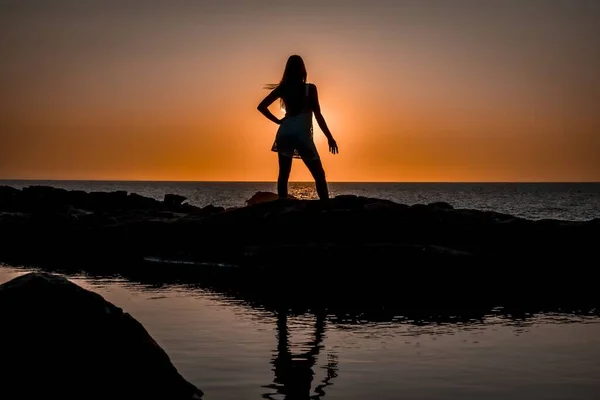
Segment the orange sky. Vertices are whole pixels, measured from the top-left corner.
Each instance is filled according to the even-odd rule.
[[[0,162],[0,179],[100,179],[273,181],[277,177],[277,158],[270,150],[277,126],[258,114],[255,107],[267,93],[261,86],[279,81],[287,56],[296,52],[305,58],[309,80],[318,86],[324,115],[340,147],[340,155],[329,155],[322,132],[316,127],[316,142],[330,181],[600,181],[600,1],[387,1],[303,2],[222,0],[218,2],[93,2],[58,0],[51,3],[7,1],[0,4]],[[292,170],[292,180],[311,180],[306,168],[297,160]]]

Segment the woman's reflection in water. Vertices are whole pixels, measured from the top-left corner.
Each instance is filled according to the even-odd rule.
[[[324,379],[316,386],[311,396],[311,390],[314,373],[314,367],[321,349],[325,331],[325,314],[320,312],[316,314],[313,339],[303,344],[307,351],[293,355],[290,349],[287,311],[279,311],[277,315],[277,334],[278,344],[276,353],[272,361],[274,374],[275,375],[273,384],[265,386],[276,390],[276,394],[270,393],[264,394],[262,398],[271,399],[281,399],[281,394],[285,400],[302,400],[319,399],[325,395],[325,387],[332,385],[332,381],[337,375],[337,357],[330,353],[325,368],[327,373]]]

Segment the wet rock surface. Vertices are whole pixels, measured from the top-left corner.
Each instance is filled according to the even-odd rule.
[[[385,200],[348,195],[338,196],[326,202],[314,200],[276,200],[274,193],[260,192],[248,200],[248,206],[226,210],[219,206],[195,207],[177,195],[168,195],[161,201],[123,192],[89,193],[44,187],[32,187],[21,190],[0,187],[0,260],[13,263],[31,263],[144,276],[164,281],[174,277],[211,283],[229,290],[249,290],[278,296],[341,299],[360,302],[372,299],[383,302],[421,301],[468,302],[488,298],[492,301],[568,302],[597,301],[597,296],[589,268],[595,265],[600,227],[600,219],[588,221],[529,220],[495,212],[454,208],[448,203],[405,205]],[[574,296],[564,288],[577,288]]]
[[[0,396],[5,399],[61,398],[76,399],[200,399],[203,393],[179,374],[167,355],[138,321],[118,307],[106,301],[99,295],[83,288],[58,275],[46,273],[28,273],[0,285],[0,316],[2,323],[0,338],[3,368]]]

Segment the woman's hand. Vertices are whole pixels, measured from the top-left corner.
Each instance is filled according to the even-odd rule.
[[[333,154],[338,154],[339,152],[338,146],[335,140],[334,140],[333,137],[329,138],[328,139],[329,151]]]

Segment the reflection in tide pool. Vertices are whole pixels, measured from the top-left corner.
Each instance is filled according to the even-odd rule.
[[[333,379],[337,377],[338,362],[335,353],[326,354],[326,361],[323,367],[326,371],[325,376],[314,386],[315,366],[322,350],[326,323],[326,314],[319,314],[315,316],[314,326],[307,326],[306,331],[312,334],[309,340],[303,341],[299,349],[294,349],[290,340],[289,317],[284,313],[279,312],[277,316],[277,347],[272,359],[274,378],[273,384],[264,387],[274,389],[274,393],[265,393],[263,397],[270,399],[276,399],[278,394],[288,399],[307,399],[312,398],[317,399],[325,396],[325,388],[333,383]]]
[[[297,315],[248,305],[239,300],[198,288],[181,285],[146,285],[117,278],[97,278],[68,275],[72,281],[103,296],[137,318],[165,350],[181,373],[204,391],[206,399],[345,399],[508,399],[595,399],[600,391],[600,321],[596,316],[552,314],[510,316],[498,312],[475,319],[441,323],[435,320],[407,321],[391,312],[377,318],[359,314],[350,316],[316,312]],[[29,270],[0,267],[0,282],[4,282]]]

